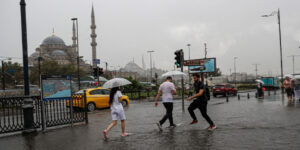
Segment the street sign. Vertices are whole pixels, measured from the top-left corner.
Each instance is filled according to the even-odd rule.
[[[100,64],[100,59],[93,59],[93,64]]]
[[[216,58],[205,58],[207,59],[202,59],[188,60],[184,62],[184,65],[189,67],[190,71],[190,73],[202,73],[215,72],[216,70]]]
[[[184,66],[193,66],[204,65],[204,64],[206,60],[202,59],[195,59],[191,60],[184,60]]]

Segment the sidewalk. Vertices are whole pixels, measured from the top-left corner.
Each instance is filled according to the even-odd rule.
[[[286,102],[279,99],[280,96],[272,96],[262,101],[253,98],[249,99],[244,98],[238,101],[236,97],[231,97],[228,104],[225,98],[217,98],[210,101],[208,107],[208,113],[216,124],[218,128],[212,132],[206,130],[207,124],[200,115],[199,110],[195,110],[197,116],[199,121],[197,125],[188,125],[191,120],[187,111],[187,107],[189,103],[185,101],[185,113],[182,113],[181,103],[180,99],[175,101],[173,110],[175,123],[180,123],[181,125],[173,129],[164,128],[170,124],[165,122],[163,132],[159,132],[155,123],[160,120],[165,112],[161,103],[156,109],[153,102],[143,101],[132,101],[131,107],[126,108],[127,126],[127,131],[133,134],[125,138],[120,137],[121,132],[120,123],[110,132],[108,141],[103,140],[102,132],[111,121],[110,110],[108,109],[97,111],[89,114],[89,124],[62,128],[45,132],[40,132],[36,135],[28,136],[19,135],[0,138],[0,150],[16,150],[23,149],[27,150],[31,149],[42,150],[68,150],[127,149],[200,149],[296,149],[300,148],[299,138],[300,122],[299,116],[300,112],[300,104],[296,103],[291,105]]]

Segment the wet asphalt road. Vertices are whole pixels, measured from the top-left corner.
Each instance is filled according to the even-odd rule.
[[[252,98],[248,99],[243,96],[240,101],[235,97],[230,97],[228,102],[223,98],[214,98],[209,101],[208,112],[212,119],[217,125],[217,129],[211,132],[205,129],[209,126],[201,116],[198,110],[195,111],[199,121],[197,125],[189,125],[191,119],[187,111],[187,107],[190,102],[185,101],[185,113],[182,113],[181,102],[180,100],[175,101],[173,110],[175,123],[180,123],[181,125],[173,129],[169,129],[165,127],[169,125],[168,120],[164,125],[164,131],[160,133],[155,124],[163,115],[165,111],[161,102],[156,109],[154,103],[146,100],[142,101],[132,101],[131,105],[126,109],[127,125],[127,131],[133,134],[125,138],[120,137],[121,132],[120,123],[110,132],[108,141],[103,140],[102,132],[111,121],[110,110],[108,109],[97,111],[89,114],[89,124],[63,128],[41,132],[33,136],[25,136],[19,135],[0,138],[0,149],[3,150],[63,150],[74,150],[131,149],[205,149],[231,149],[235,150],[246,149],[300,149],[300,102],[288,102],[286,97],[283,101],[281,95],[274,95],[268,96],[263,100],[258,100],[253,97],[254,93],[251,93]]]

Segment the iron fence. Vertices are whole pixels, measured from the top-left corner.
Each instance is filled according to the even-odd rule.
[[[28,97],[1,97],[0,100],[0,134],[5,133],[19,131],[23,130],[24,126],[24,118],[22,106],[23,106],[24,99]],[[35,128],[39,128],[41,124],[41,105],[40,97],[38,96],[32,96],[34,97],[29,97],[33,100],[34,108],[34,126]]]

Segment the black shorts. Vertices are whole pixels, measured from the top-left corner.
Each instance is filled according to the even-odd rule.
[[[293,89],[289,88],[284,89],[286,90],[287,96],[292,96],[292,90]]]

